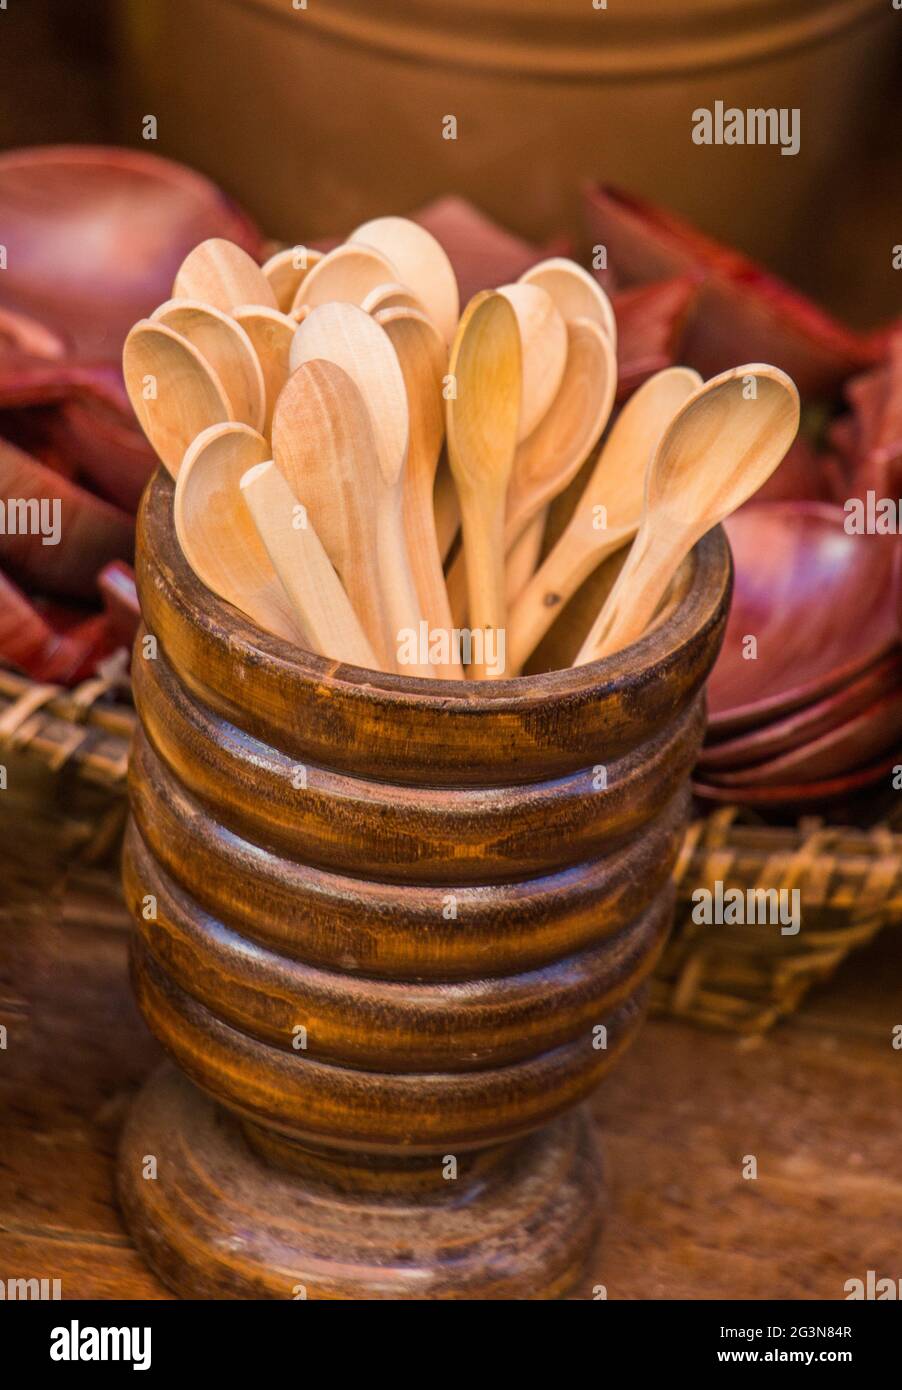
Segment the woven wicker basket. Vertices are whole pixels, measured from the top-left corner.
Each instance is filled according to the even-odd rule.
[[[869,830],[828,827],[810,819],[790,828],[747,823],[738,808],[726,807],[691,824],[675,872],[679,895],[676,928],[657,970],[653,996],[655,1009],[702,1025],[747,1033],[760,1033],[797,1008],[809,987],[832,973],[852,950],[867,943],[884,926],[902,918],[902,836],[885,825]],[[39,684],[0,669],[0,762],[6,769],[7,786],[0,799],[4,868],[7,889],[46,897],[49,878],[74,864],[95,866],[109,875],[111,892],[118,894],[118,847],[124,820],[128,755],[135,717],[123,664],[114,661],[103,674],[71,691]],[[701,926],[692,921],[692,892],[720,881],[727,887],[800,889],[803,926],[796,936],[782,936],[777,928]]]

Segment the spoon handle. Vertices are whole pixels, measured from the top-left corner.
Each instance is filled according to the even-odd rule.
[[[403,674],[435,678],[435,669],[427,660],[419,660],[422,613],[410,565],[400,489],[393,489],[384,498],[377,520],[380,577],[382,582],[382,596],[387,627],[396,669]],[[405,653],[415,647],[418,656],[413,660]],[[428,621],[425,626],[428,635]]]
[[[632,547],[609,595],[574,661],[575,666],[585,664],[616,652],[641,637],[653,617],[679,565],[691,549],[696,537],[690,533],[677,533],[665,543],[660,533],[653,535],[650,528],[641,524]]]
[[[507,552],[505,564],[505,579],[506,601],[510,607],[535,573],[542,544],[547,516],[547,508],[543,507],[530,521]]]
[[[443,562],[447,557],[460,526],[460,509],[456,487],[446,455],[439,460],[434,486],[434,498],[435,526],[440,554]]]
[[[481,634],[482,645],[485,649],[489,632],[493,630],[506,636],[506,614],[504,560],[504,495],[493,498],[487,490],[475,495],[468,488],[460,494],[463,525],[463,547],[466,571],[468,607],[468,624],[471,631]],[[471,663],[469,673],[472,679],[487,679],[499,673],[495,669],[489,670],[490,663],[485,660]]]
[[[273,461],[254,466],[241,479],[242,494],[274,568],[291,602],[312,650],[321,655],[369,669],[379,669],[376,658],[337,575],[309,519],[304,526],[296,526],[298,503]]]
[[[509,675],[517,675],[571,597],[606,558],[627,543],[634,534],[634,528],[622,528],[603,533],[577,531],[571,526],[565,531],[511,607],[508,622]],[[595,539],[600,533],[603,538],[599,544]]]
[[[431,475],[425,470],[407,470],[404,486],[404,522],[408,543],[412,574],[424,616],[432,629],[437,628],[449,634],[449,662],[436,662],[436,675],[442,679],[463,679],[464,671],[460,661],[454,659],[450,646],[450,634],[454,626],[436,533]]]

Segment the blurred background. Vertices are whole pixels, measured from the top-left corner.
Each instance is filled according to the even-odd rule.
[[[870,326],[898,311],[902,296],[890,249],[902,239],[902,15],[886,0],[636,0],[595,9],[590,0],[408,0],[376,5],[364,0],[238,0],[82,0],[76,7],[31,0],[2,14],[0,141],[3,147],[63,141],[119,142],[185,160],[239,199],[270,236],[289,240],[336,235],[387,208],[408,212],[447,192],[462,194],[512,230],[538,243],[566,231],[578,252],[585,244],[580,195],[585,181],[602,180],[654,200],[766,264],[857,326]],[[720,100],[738,107],[801,107],[801,149],[790,157],[771,147],[698,147],[690,141],[692,111]],[[157,117],[157,141],[142,139],[142,120]],[[447,116],[457,120],[457,139],[442,138]]]

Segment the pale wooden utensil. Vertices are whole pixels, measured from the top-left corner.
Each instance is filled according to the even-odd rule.
[[[553,497],[569,484],[591,452],[608,422],[616,391],[617,377],[616,359],[609,340],[594,321],[578,319],[567,325],[568,348],[564,373],[559,390],[549,410],[535,431],[518,446],[508,495],[505,528],[506,549],[510,549],[528,524]]]
[[[533,572],[540,548],[547,504],[570,483],[592,451],[608,421],[616,393],[617,367],[613,346],[596,322],[579,318],[567,324],[568,349],[563,381],[549,410],[534,432],[518,447],[506,507],[505,542],[507,549],[507,594],[512,602]]]
[[[433,500],[436,532],[439,550],[443,563],[446,561],[460,526],[460,511],[456,488],[446,453],[444,449],[440,456],[436,472]]]
[[[445,403],[449,459],[458,494],[462,517],[470,628],[486,637],[490,629],[504,636],[506,617],[504,569],[504,528],[505,502],[514,459],[519,423],[522,374],[520,336],[516,315],[509,301],[498,293],[483,292],[472,299],[461,319],[451,350],[450,374],[456,385],[456,395]],[[469,674],[478,679],[488,678],[487,661],[472,663]]]
[[[362,396],[349,375],[331,361],[315,359],[300,365],[290,378],[278,400],[273,421],[273,455],[293,494],[307,509],[317,529],[318,535],[341,579],[383,670],[397,670],[396,653],[383,603],[378,538],[377,509],[382,486],[372,422]]]
[[[207,587],[240,610],[265,630],[304,646],[307,639],[275,571],[243,499],[240,486],[241,479],[250,467],[268,458],[269,446],[260,434],[240,422],[206,428],[190,445],[176,481],[173,516],[178,539],[190,566]]]
[[[236,304],[254,303],[273,308],[277,307],[276,299],[267,279],[260,268],[248,253],[230,241],[219,238],[212,238],[201,243],[187,255],[176,274],[172,293],[174,298],[199,301],[229,313]]]
[[[193,344],[213,369],[224,388],[231,405],[233,418],[249,425],[258,432],[264,425],[265,387],[262,370],[249,337],[232,315],[209,305],[190,300],[174,299],[164,303],[154,310],[151,319],[172,328]]]
[[[146,437],[171,475],[177,477],[186,451],[194,439],[209,426],[233,420],[232,407],[218,376],[195,347],[178,333],[162,323],[142,319],[129,331],[123,350],[123,374],[130,401]]]
[[[567,331],[564,320],[551,298],[542,288],[525,284],[502,286],[498,291],[511,303],[516,315],[521,338],[521,356],[523,377],[521,395],[521,415],[518,430],[518,444],[530,435],[545,416],[557,393],[563,377],[568,351]]]
[[[400,217],[391,216],[374,219],[358,227],[348,239],[350,243],[367,245],[382,253],[398,270],[393,278],[412,290],[438,328],[446,343],[450,344],[455,332],[460,311],[458,287],[454,270],[442,246],[430,233],[413,221]]]
[[[276,307],[285,314],[291,313],[298,291],[305,277],[323,257],[323,253],[304,246],[293,246],[277,252],[264,263],[261,269],[271,288],[276,300]]]
[[[592,275],[573,261],[565,258],[551,258],[529,269],[521,277],[519,284],[536,286],[547,292],[568,326],[580,318],[596,322],[616,352],[617,333],[614,312],[608,297]],[[521,591],[534,572],[542,544],[548,507],[544,505],[509,549],[506,565],[508,599],[512,601]]]
[[[313,308],[332,302],[345,302],[360,306],[365,298],[375,289],[388,283],[398,283],[399,276],[395,268],[386,258],[373,248],[344,243],[327,254],[305,277],[296,296],[293,309],[303,304]]]
[[[698,539],[751,497],[778,467],[798,431],[799,395],[789,376],[772,366],[750,363],[712,378],[683,404],[660,439],[649,468],[642,520],[627,560],[574,664],[581,665],[617,651],[642,636],[677,570]]]
[[[274,404],[290,373],[289,359],[292,340],[297,326],[294,320],[279,311],[252,305],[237,306],[233,311],[234,319],[246,332],[260,365],[264,387],[264,410],[263,433],[270,436]]]
[[[434,481],[444,436],[444,407],[442,386],[448,363],[447,349],[435,325],[423,313],[402,307],[379,310],[374,317],[388,336],[397,355],[405,383],[409,415],[409,447],[403,485],[404,520],[412,572],[423,614],[431,629],[447,634],[449,660],[434,662],[437,676],[447,679],[463,679],[463,667],[450,647],[453,624],[436,532],[434,505]]]
[[[703,383],[697,371],[676,366],[660,372],[645,382],[624,406],[600,452],[594,468],[568,524],[534,576],[512,604],[508,621],[508,655],[511,674],[517,674],[569,599],[603,560],[632,539],[641,519],[648,466],[662,434],[678,409]]]
[[[577,320],[565,326],[567,346],[563,375],[556,397],[536,429],[517,446],[505,507],[504,541],[506,602],[512,603],[533,573],[541,544],[545,505],[572,480],[590,453],[608,419],[616,391],[616,361],[610,342],[595,321]],[[460,623],[465,612],[464,555],[456,557],[449,571],[448,582],[452,611]]]
[[[241,493],[266,552],[296,613],[310,650],[327,657],[369,669],[378,669],[377,659],[308,514],[299,515],[298,503],[287,482],[272,460],[259,463],[245,472],[240,481]]]
[[[403,521],[403,476],[407,457],[409,434],[409,419],[405,383],[397,357],[384,330],[359,307],[335,302],[313,310],[296,331],[291,358],[293,367],[318,358],[333,363],[346,372],[360,394],[370,420],[375,446],[369,464],[377,491],[375,505],[379,552],[380,590],[393,644],[393,665],[397,665],[401,631],[418,632],[422,616],[410,566]],[[423,676],[435,675],[430,662],[404,659],[404,673]]]
[[[382,309],[395,308],[410,308],[426,314],[423,304],[413,292],[403,285],[396,283],[385,283],[377,286],[364,297],[360,307],[374,316]]]
[[[566,258],[550,258],[528,269],[520,278],[520,283],[541,287],[548,293],[567,323],[579,318],[587,318],[599,323],[614,348],[617,342],[616,320],[611,302],[605,292],[592,275],[576,263]]]

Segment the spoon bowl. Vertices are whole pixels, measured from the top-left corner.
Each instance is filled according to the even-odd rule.
[[[211,590],[244,613],[264,630],[305,646],[306,636],[282,587],[241,493],[241,479],[248,469],[267,459],[269,447],[261,435],[246,425],[234,422],[205,429],[188,448],[176,481],[173,509],[176,534],[183,552],[194,573]]]
[[[209,426],[234,420],[231,404],[217,375],[197,349],[177,332],[163,323],[144,320],[138,322],[128,334],[123,351],[123,373],[130,401],[146,437],[171,475],[177,478],[186,451],[197,436]]]

